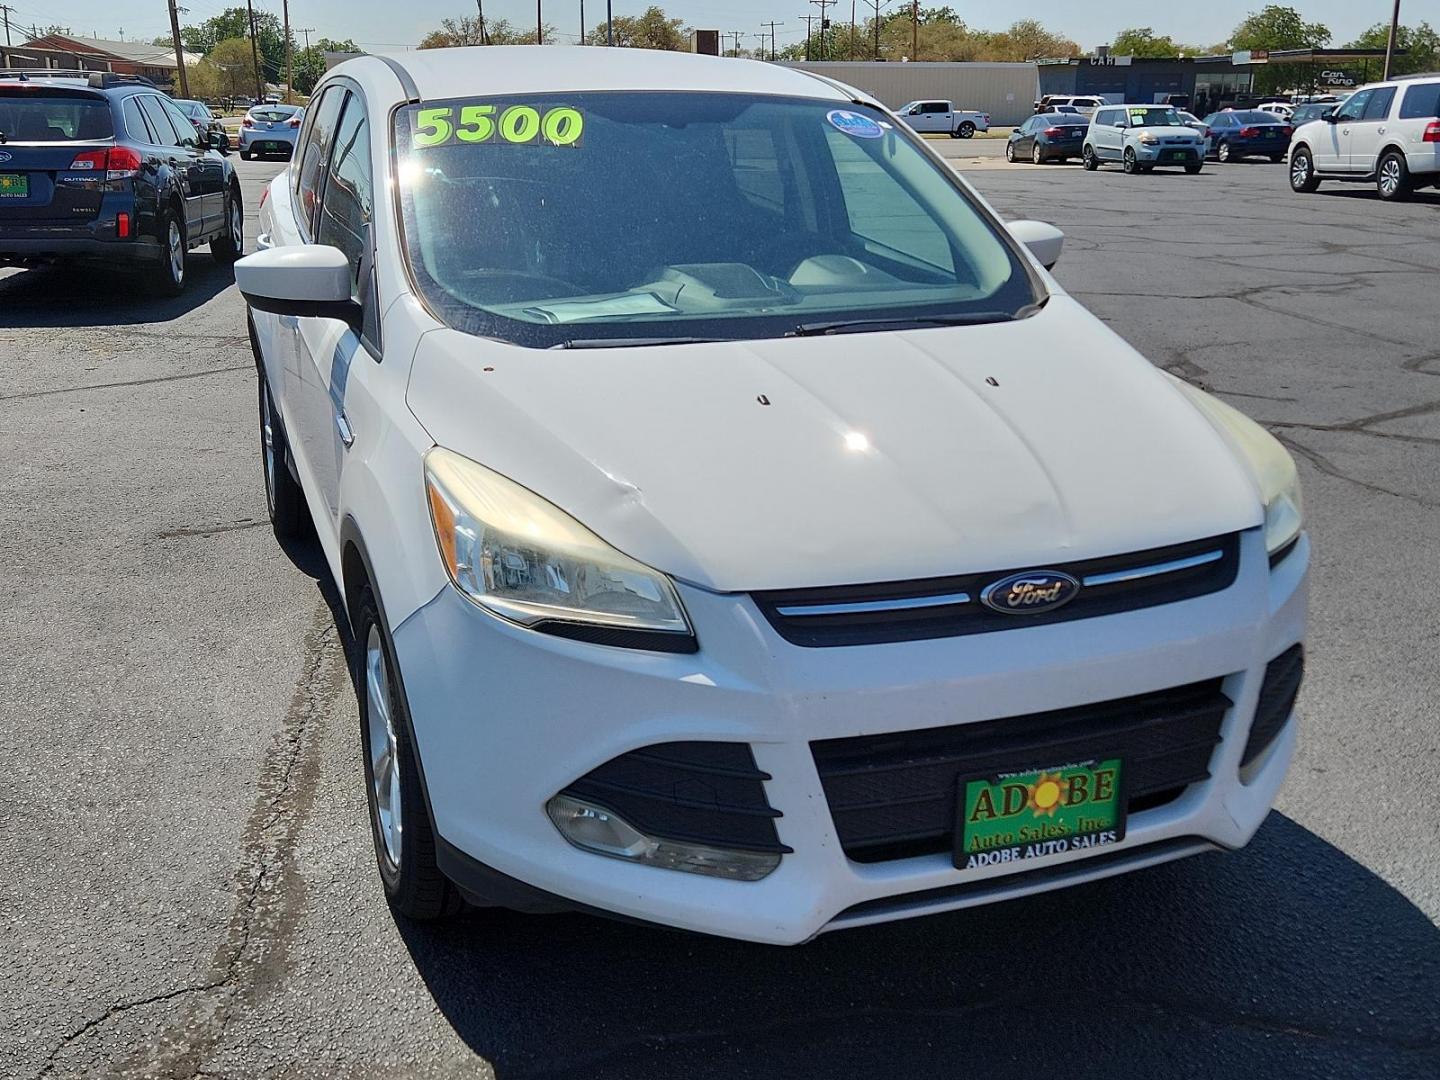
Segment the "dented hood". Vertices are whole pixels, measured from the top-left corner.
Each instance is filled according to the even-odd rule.
[[[683,580],[724,592],[910,579],[1023,567],[1136,551],[1256,526],[1263,516],[1252,478],[1218,434],[1165,377],[1074,301],[1056,295],[1038,315],[1014,323],[792,339],[592,350],[529,350],[444,330],[423,336],[408,387],[410,407],[438,443],[494,469],[554,502],[623,552]]]

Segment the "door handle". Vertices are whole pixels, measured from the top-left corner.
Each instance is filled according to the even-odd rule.
[[[342,443],[347,449],[352,446],[355,440],[355,435],[344,413],[335,413],[335,422],[338,433]]]
[[[1377,132],[1382,135],[1384,134],[1386,130],[1385,126],[1382,125],[1378,127]]]

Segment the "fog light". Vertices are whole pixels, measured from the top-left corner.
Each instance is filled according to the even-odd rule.
[[[586,851],[657,867],[735,880],[754,881],[765,877],[779,865],[780,854],[732,850],[649,837],[607,809],[586,803],[567,795],[557,794],[547,804],[547,812],[560,833],[573,845]]]

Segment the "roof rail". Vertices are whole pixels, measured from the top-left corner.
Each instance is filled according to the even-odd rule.
[[[1440,72],[1420,72],[1417,73],[1393,76],[1391,81],[1400,81],[1430,78],[1440,78]]]
[[[89,75],[88,83],[92,88],[105,89],[125,85],[141,85],[155,87],[155,83],[147,77],[137,75],[108,72],[97,72]]]
[[[20,81],[28,81],[39,78],[87,79],[92,75],[97,73],[89,70],[71,69],[8,69],[0,69],[0,79],[16,79]]]

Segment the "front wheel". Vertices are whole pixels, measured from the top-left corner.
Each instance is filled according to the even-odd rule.
[[[1123,155],[1122,166],[1123,171],[1128,174],[1136,174],[1139,170],[1139,163],[1134,149],[1127,147],[1124,151]]]
[[[457,889],[438,869],[434,831],[421,790],[418,761],[411,741],[408,711],[397,677],[389,635],[382,624],[374,595],[366,587],[351,614],[355,640],[361,645],[355,682],[360,715],[364,771],[377,866],[387,900],[395,912],[413,920],[431,920],[460,912],[465,905]]]
[[[1382,157],[1377,168],[1377,190],[1380,197],[1388,201],[1398,201],[1407,198],[1411,189],[1411,180],[1405,160],[1400,154],[1392,151]]]
[[[1008,142],[1005,151],[1005,157],[1008,163],[1013,163],[1016,161],[1015,150],[1013,142]]]
[[[1313,193],[1319,187],[1319,180],[1315,173],[1312,157],[1308,149],[1301,147],[1296,149],[1291,159],[1289,174],[1290,185],[1295,193]]]
[[[967,121],[961,124],[958,129],[958,136],[963,139],[968,139],[973,137],[976,131],[976,127],[974,123]]]
[[[1045,158],[1040,144],[1038,142],[1034,144],[1032,151],[1032,163],[1036,165],[1041,165],[1045,163]]]
[[[1094,171],[1098,169],[1099,161],[1092,146],[1086,145],[1082,151],[1082,163],[1085,170],[1090,171]]]

